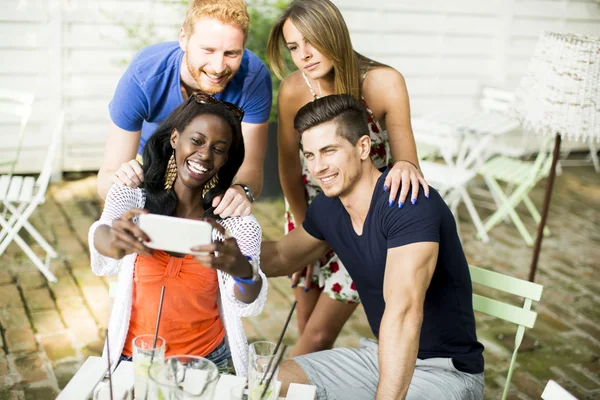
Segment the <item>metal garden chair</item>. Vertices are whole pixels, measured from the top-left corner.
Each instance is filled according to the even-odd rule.
[[[0,233],[0,257],[4,253],[8,246],[13,240],[32,261],[41,272],[52,282],[57,282],[56,278],[49,270],[50,259],[58,256],[56,252],[28,220],[37,207],[45,201],[45,196],[52,172],[55,156],[58,150],[61,137],[64,117],[63,113],[60,113],[53,132],[51,141],[41,173],[37,179],[30,176],[12,175],[0,175],[0,201],[10,215],[7,221],[6,216],[0,215],[0,225],[2,229]],[[46,252],[45,263],[40,259],[31,248],[18,234],[21,228],[25,228],[30,235]]]
[[[512,376],[516,363],[518,351],[523,339],[526,328],[533,328],[538,314],[530,309],[533,301],[539,301],[543,290],[543,286],[538,284],[474,266],[469,266],[472,283],[487,287],[524,298],[523,306],[519,307],[494,299],[473,293],[473,306],[474,310],[516,324],[517,328],[515,339],[515,343],[503,391],[502,400],[506,399],[509,389]]]

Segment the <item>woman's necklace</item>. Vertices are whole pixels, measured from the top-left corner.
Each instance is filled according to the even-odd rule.
[[[322,89],[320,84],[320,80],[317,80],[319,92],[320,92],[320,97],[324,97]]]

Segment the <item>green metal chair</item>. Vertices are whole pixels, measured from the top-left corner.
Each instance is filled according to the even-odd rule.
[[[528,195],[540,180],[548,176],[552,161],[551,146],[551,138],[544,141],[538,154],[534,161],[523,161],[512,157],[500,156],[495,157],[488,161],[479,168],[478,172],[484,179],[499,208],[483,222],[483,228],[486,233],[509,216],[528,246],[533,246],[534,239],[526,228],[515,209],[522,201],[537,224],[539,224],[541,216]],[[507,195],[498,182],[505,182],[512,191]],[[543,230],[545,236],[550,235],[550,231],[547,227]]]
[[[516,324],[517,328],[514,348],[511,359],[502,396],[502,400],[506,399],[510,385],[512,375],[516,362],[518,350],[522,342],[526,328],[533,328],[537,317],[537,313],[531,310],[532,301],[539,301],[543,290],[543,286],[538,284],[488,270],[473,266],[469,266],[472,282],[480,285],[524,298],[524,303],[522,307],[518,307],[498,300],[473,293],[473,306],[474,310]]]

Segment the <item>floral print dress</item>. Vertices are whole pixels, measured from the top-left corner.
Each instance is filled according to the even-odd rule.
[[[312,278],[313,284],[318,285],[330,298],[347,303],[356,303],[360,302],[356,287],[345,267],[334,252],[330,250],[326,255],[327,263],[322,266],[319,260],[315,263]],[[367,111],[368,124],[372,143],[371,158],[377,168],[382,169],[389,165],[391,160],[387,131],[383,130],[363,98],[362,101]],[[302,166],[302,178],[305,188],[305,197],[309,205],[321,191],[320,187],[308,171],[304,157],[300,150],[300,158]],[[286,220],[285,229],[286,234],[293,230],[296,226],[292,212],[286,199],[286,209],[285,216]],[[318,98],[307,77],[303,74],[304,79],[308,86],[314,99]],[[304,278],[301,278],[299,285],[305,286]]]

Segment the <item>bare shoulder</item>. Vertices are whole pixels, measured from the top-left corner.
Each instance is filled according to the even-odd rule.
[[[308,87],[300,71],[295,71],[286,77],[282,82],[279,89],[278,98],[278,105],[281,111],[285,113],[288,112],[295,114],[301,107],[312,100],[312,96]]]
[[[388,91],[392,87],[405,87],[405,81],[403,75],[395,69],[391,67],[376,67],[369,71],[363,83],[363,92],[366,94],[370,92],[380,92],[384,90]]]

